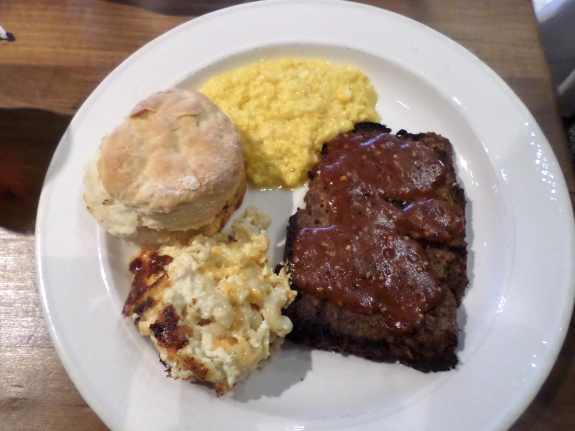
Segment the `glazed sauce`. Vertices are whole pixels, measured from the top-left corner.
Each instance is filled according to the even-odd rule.
[[[366,142],[359,136],[347,137],[343,135],[332,141],[313,174],[325,187],[329,227],[303,228],[295,238],[292,259],[292,276],[294,283],[306,292],[355,312],[364,314],[381,313],[388,328],[400,331],[419,326],[423,322],[425,312],[435,307],[441,302],[443,295],[437,275],[433,271],[422,246],[416,238],[445,244],[460,234],[464,226],[463,214],[457,206],[434,198],[437,186],[445,179],[446,169],[432,150],[416,142],[403,141],[392,135],[384,134]]]

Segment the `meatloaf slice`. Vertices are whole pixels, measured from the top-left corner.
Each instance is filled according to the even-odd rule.
[[[293,288],[298,292],[297,298],[284,313],[293,321],[293,329],[287,339],[321,349],[355,355],[379,362],[399,362],[424,372],[449,370],[457,365],[456,349],[458,342],[457,310],[468,283],[466,272],[467,252],[465,238],[465,198],[463,189],[458,185],[453,165],[453,149],[448,140],[434,133],[410,134],[402,130],[393,136],[385,126],[374,123],[358,123],[353,132],[342,134],[325,144],[317,164],[309,174],[309,189],[304,199],[306,206],[291,216],[287,230],[285,257]],[[402,159],[402,163],[413,163],[417,169],[426,169],[434,175],[415,170],[414,178],[395,177],[384,168],[378,175],[382,183],[370,189],[363,188],[361,179],[365,172],[347,172],[345,166],[347,154],[355,154],[356,158],[383,157],[377,152],[396,151],[401,146],[413,150],[414,160]],[[420,229],[405,215],[422,203],[432,208],[418,213],[419,220],[425,220],[426,215],[441,214]],[[407,181],[409,187],[427,181],[416,193],[405,193],[393,181]],[[418,166],[421,160],[418,150],[432,161],[429,168]],[[389,256],[394,266],[389,266],[381,256]],[[353,296],[363,288],[362,282],[371,290]],[[355,184],[346,192],[342,184]],[[402,259],[398,250],[409,250]],[[385,272],[394,267],[398,275]],[[364,240],[355,240],[362,235],[367,236]],[[399,243],[399,248],[388,248]]]

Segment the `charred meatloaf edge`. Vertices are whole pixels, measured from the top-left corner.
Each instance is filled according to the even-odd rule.
[[[457,311],[468,283],[467,272],[467,253],[464,229],[460,236],[445,244],[433,243],[419,239],[445,293],[442,302],[435,308],[426,313],[424,324],[413,331],[399,335],[386,330],[381,323],[382,315],[378,313],[369,315],[352,312],[332,303],[301,291],[296,284],[291,287],[298,292],[296,299],[284,312],[293,321],[293,329],[287,338],[294,342],[325,350],[354,355],[380,362],[398,362],[423,372],[452,370],[458,362],[456,351],[458,340]],[[465,212],[465,201],[464,190],[458,185],[453,165],[453,152],[451,144],[447,139],[434,133],[411,134],[401,129],[396,135],[407,141],[416,141],[432,149],[448,170],[444,182],[437,188],[435,198],[455,204]],[[289,220],[284,256],[289,270],[295,239],[298,231],[307,227],[316,227],[329,225],[323,188],[319,180],[315,181],[310,171],[309,189],[304,199],[307,208],[298,210]],[[375,123],[357,123],[353,132],[368,140],[392,130],[383,125]],[[322,153],[329,151],[329,145],[325,144]]]

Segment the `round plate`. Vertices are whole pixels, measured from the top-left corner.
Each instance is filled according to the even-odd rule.
[[[360,430],[438,429],[503,430],[509,427],[531,400],[549,372],[563,341],[573,304],[574,282],[573,215],[563,177],[548,143],[527,109],[495,73],[458,44],[419,23],[380,9],[345,1],[261,1],[223,10],[185,23],[142,48],[110,74],[81,107],[60,143],[49,169],[41,199],[37,225],[37,253],[39,288],[50,333],[66,369],[84,398],[110,428],[117,430],[180,430],[184,429],[237,430],[331,429]],[[165,378],[154,347],[120,313],[131,284],[126,264],[136,250],[102,232],[88,213],[82,198],[83,168],[97,149],[101,138],[119,124],[137,102],[156,91],[178,85],[197,88],[212,75],[262,58],[296,57],[321,58],[335,63],[356,65],[368,75],[379,95],[377,107],[383,122],[396,131],[402,128],[414,133],[433,131],[448,137],[454,146],[458,176],[467,196],[470,287],[459,311],[460,329],[459,366],[452,372],[424,374],[399,365],[374,363],[362,359],[285,344],[263,369],[252,375],[233,392],[219,399],[205,386]],[[243,205],[255,204],[272,216],[270,256],[273,264],[281,258],[286,221],[301,202],[305,189],[290,191],[249,191]]]

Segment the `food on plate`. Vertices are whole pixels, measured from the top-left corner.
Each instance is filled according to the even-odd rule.
[[[449,140],[434,133],[410,134],[402,130],[393,136],[385,126],[373,123],[356,124],[355,131],[341,134],[324,146],[317,165],[310,171],[309,189],[305,197],[305,209],[300,209],[290,218],[286,242],[285,254],[290,281],[298,296],[285,312],[295,326],[288,339],[323,349],[352,354],[377,361],[399,362],[424,372],[454,369],[458,361],[456,351],[458,341],[457,310],[468,284],[466,272],[467,258],[465,235],[465,198],[463,189],[458,185],[453,165],[453,151]]]
[[[269,216],[251,207],[246,210],[244,218],[233,220],[233,239],[220,232],[211,238],[201,235],[194,237],[187,246],[163,246],[157,251],[143,250],[131,261],[130,270],[133,275],[132,289],[124,307],[124,316],[134,319],[142,335],[149,335],[160,352],[160,359],[173,379],[196,379],[212,383],[219,396],[226,392],[258,367],[262,366],[271,353],[279,347],[292,328],[290,319],[282,315],[281,310],[294,300],[295,293],[290,289],[288,279],[283,271],[276,274],[268,267],[266,253],[270,242],[264,231],[270,224]]]
[[[398,361],[425,372],[452,369],[457,363],[457,310],[468,282],[466,274],[465,197],[455,178],[450,141],[433,133],[413,135],[401,130],[394,136],[386,126],[368,121],[380,119],[374,107],[378,97],[366,76],[354,67],[335,66],[320,60],[281,59],[264,61],[215,77],[206,83],[201,91],[174,89],[156,93],[139,103],[124,122],[103,140],[97,153],[86,169],[84,198],[92,215],[109,233],[144,247],[129,265],[133,286],[122,310],[155,345],[170,378],[193,379],[211,383],[219,396],[227,392],[257,368],[280,346],[286,336],[297,342],[379,361]],[[252,207],[232,223],[233,238],[219,231],[242,201],[246,188],[246,162],[248,179],[257,187],[298,186],[309,176],[306,206],[290,218],[285,250],[286,267],[273,273],[267,260],[269,216]]]
[[[172,89],[154,94],[142,101],[133,109],[128,118],[103,140],[96,155],[86,168],[84,198],[90,212],[103,227],[114,236],[145,245],[156,245],[168,243],[184,243],[195,234],[215,235],[243,200],[246,184],[241,136],[226,115],[203,94],[192,90]]]
[[[366,76],[356,67],[335,65],[322,60],[285,58],[276,60],[264,60],[212,78],[200,89],[227,114],[242,134],[247,162],[247,181],[260,188],[284,186],[291,187],[302,185],[307,179],[307,171],[313,167],[323,144],[341,132],[352,130],[354,123],[364,121],[379,121],[379,115],[375,109],[377,94]]]

